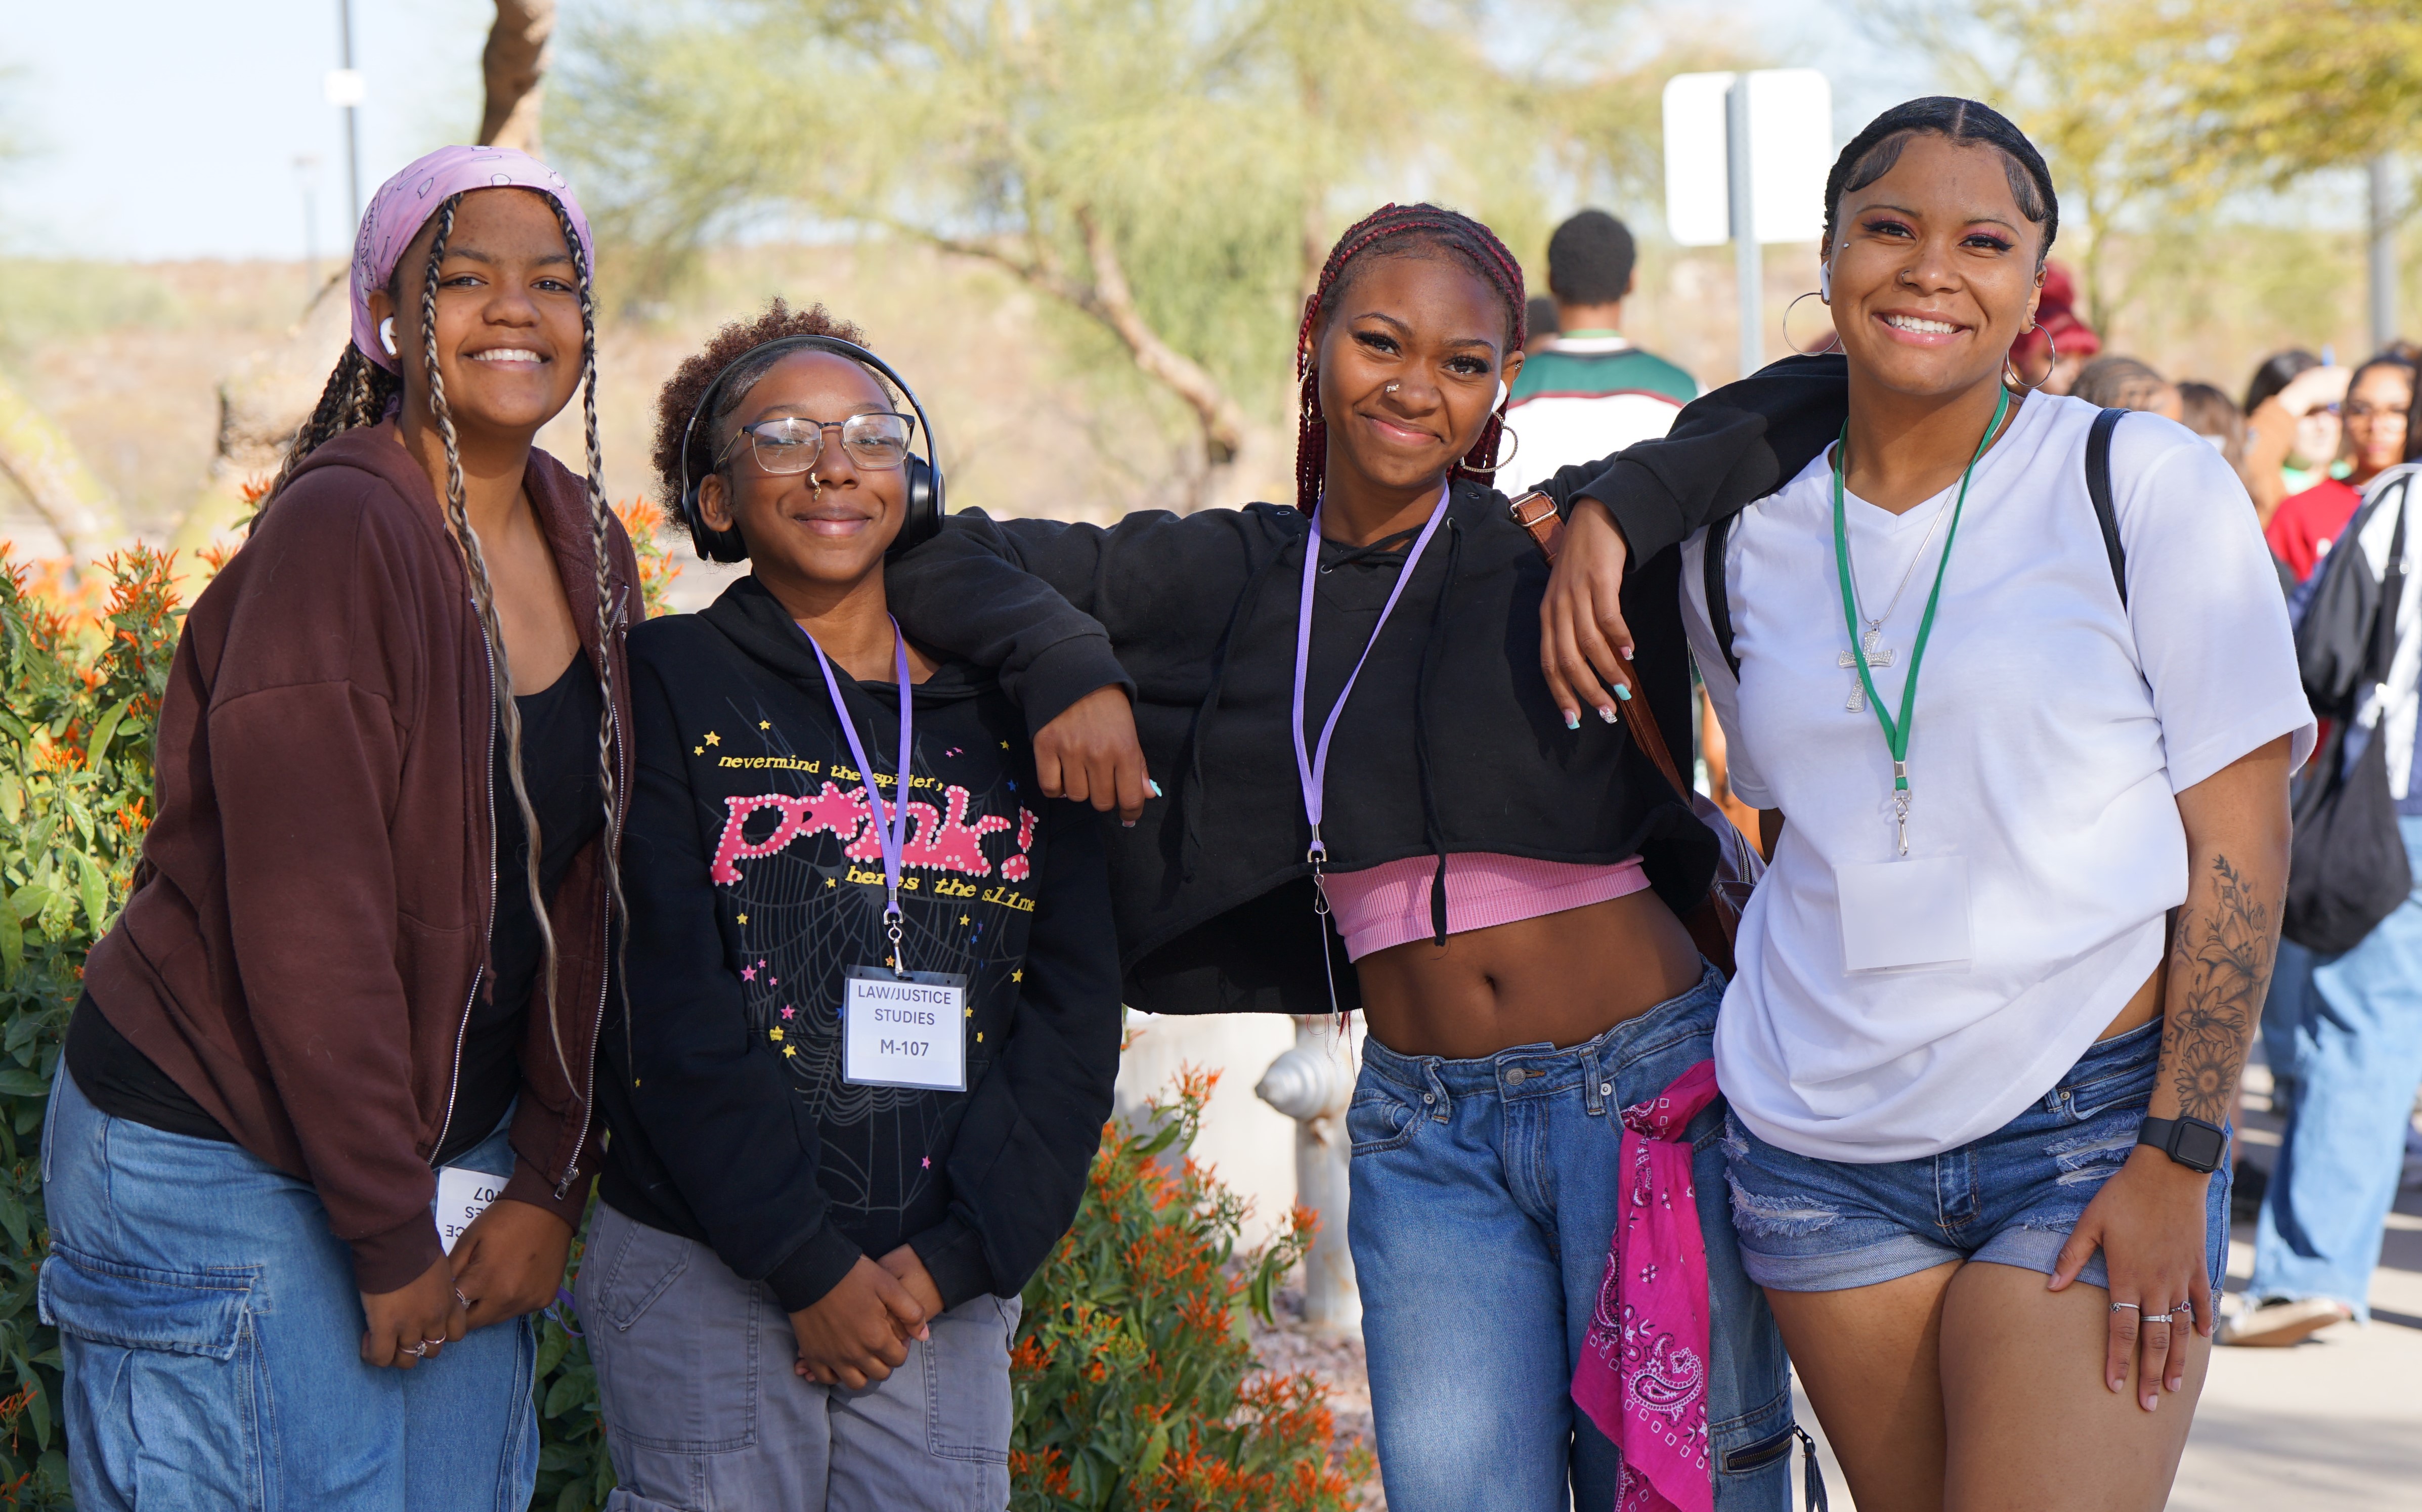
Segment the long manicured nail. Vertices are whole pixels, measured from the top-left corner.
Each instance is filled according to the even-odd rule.
[[[1620,653],[1622,658],[1628,662],[1633,660],[1634,651],[1631,646],[1625,646]]]
[[[1580,727],[1580,720],[1578,715],[1568,710],[1564,712],[1563,717],[1565,727],[1568,731],[1577,731]]]
[[[1614,686],[1613,691],[1618,700],[1628,702],[1632,698],[1632,694],[1628,685],[1618,685]]]
[[[1617,722],[1617,715],[1615,709],[1611,705],[1599,707],[1596,712],[1604,722],[1611,725]]]
[[[1148,779],[1147,785],[1152,796],[1156,798],[1160,798],[1166,796],[1156,780]]]

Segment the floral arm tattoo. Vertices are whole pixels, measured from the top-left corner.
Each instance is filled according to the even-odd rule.
[[[2171,965],[2172,976],[2160,1063],[2174,1081],[2182,1115],[2224,1126],[2232,1111],[2238,1081],[2271,976],[2277,936],[2274,911],[2225,855],[2212,858],[2210,894],[2181,910]]]

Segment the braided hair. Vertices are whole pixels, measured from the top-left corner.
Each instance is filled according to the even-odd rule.
[[[461,557],[491,661],[494,705],[506,740],[508,781],[527,836],[526,885],[542,945],[550,1038],[568,1082],[573,1079],[561,1038],[558,1001],[558,956],[539,873],[543,841],[522,767],[520,711],[512,694],[512,676],[482,547],[468,517],[456,428],[447,401],[437,345],[435,302],[442,263],[464,194],[444,200],[430,218],[436,228],[427,255],[420,294],[421,356],[430,389],[430,410],[448,462],[443,502],[449,535]],[[582,369],[587,476],[584,488],[590,517],[603,712],[599,731],[599,768],[606,827],[603,857],[615,916],[628,920],[616,853],[619,775],[614,758],[616,716],[611,653],[611,544],[617,526],[605,495],[597,410],[596,339],[592,275],[581,239],[562,201],[547,195],[574,264],[583,332]],[[268,498],[275,499],[312,451],[345,431],[380,423],[404,391],[401,374],[378,365],[349,341],[312,414],[295,434]],[[401,268],[388,287],[391,297],[401,292]]]
[[[1521,350],[1527,334],[1525,284],[1518,262],[1488,227],[1461,213],[1425,203],[1402,206],[1391,203],[1348,228],[1331,249],[1314,291],[1306,301],[1298,347],[1299,417],[1297,460],[1297,507],[1308,515],[1318,503],[1327,467],[1327,426],[1320,405],[1314,333],[1340,305],[1357,260],[1374,260],[1397,256],[1442,255],[1470,268],[1492,287],[1505,307],[1508,353]],[[1502,404],[1489,417],[1477,442],[1452,469],[1451,476],[1491,482],[1503,425]]]

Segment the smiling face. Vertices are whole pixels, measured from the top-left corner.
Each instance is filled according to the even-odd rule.
[[[1314,334],[1320,403],[1328,433],[1328,472],[1332,486],[1350,495],[1376,488],[1392,494],[1435,487],[1479,438],[1497,404],[1500,382],[1510,383],[1522,365],[1522,353],[1507,351],[1510,335],[1505,306],[1490,284],[1458,260],[1444,255],[1399,254],[1357,266],[1330,315]]]
[[[2043,228],[2026,219],[2010,189],[2005,160],[1997,150],[1922,133],[1908,139],[1893,167],[1871,184],[1845,194],[1836,210],[1833,236],[1822,251],[1831,269],[1832,319],[1853,372],[1897,393],[1947,396],[1992,379],[2032,318],[2039,285]]]
[[[552,203],[532,190],[499,188],[470,192],[458,206],[438,274],[435,305],[437,359],[449,414],[465,441],[495,439],[523,444],[566,405],[581,377],[583,339],[576,271]],[[407,408],[417,417],[429,416],[420,313],[428,254],[438,228],[434,217],[398,262],[394,291],[374,290],[369,302],[374,321],[393,317]]]
[[[880,570],[884,554],[905,520],[905,467],[861,468],[842,444],[838,424],[852,415],[892,412],[891,398],[873,376],[857,363],[833,353],[809,350],[785,355],[754,383],[716,431],[716,447],[724,461],[700,486],[699,509],[712,529],[739,529],[756,575],[771,584],[791,582],[845,588]],[[800,474],[768,474],[760,464],[751,438],[740,429],[784,417],[828,422],[814,464]]]

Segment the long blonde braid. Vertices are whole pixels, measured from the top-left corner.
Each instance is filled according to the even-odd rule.
[[[422,348],[432,415],[440,434],[447,461],[446,513],[450,531],[463,557],[474,604],[491,654],[493,700],[507,740],[509,780],[527,839],[526,882],[542,945],[550,1035],[567,1083],[573,1079],[563,1049],[558,1010],[558,959],[556,943],[541,881],[540,861],[543,843],[540,823],[527,794],[521,760],[521,724],[505,642],[495,609],[493,587],[477,534],[468,519],[457,434],[447,402],[437,344],[435,302],[443,257],[463,195],[449,197],[433,215],[437,228],[428,254],[420,302]]]
[[[591,275],[584,244],[562,203],[550,197],[576,272],[576,285],[583,327],[583,387],[587,477],[585,492],[590,513],[600,657],[598,670],[603,705],[599,733],[600,773],[606,825],[602,852],[612,902],[609,929],[618,919],[627,923],[627,910],[619,871],[617,821],[620,774],[614,757],[617,717],[612,670],[611,546],[615,523],[605,493],[597,410],[596,329]],[[627,934],[626,926],[616,935],[618,944]]]

